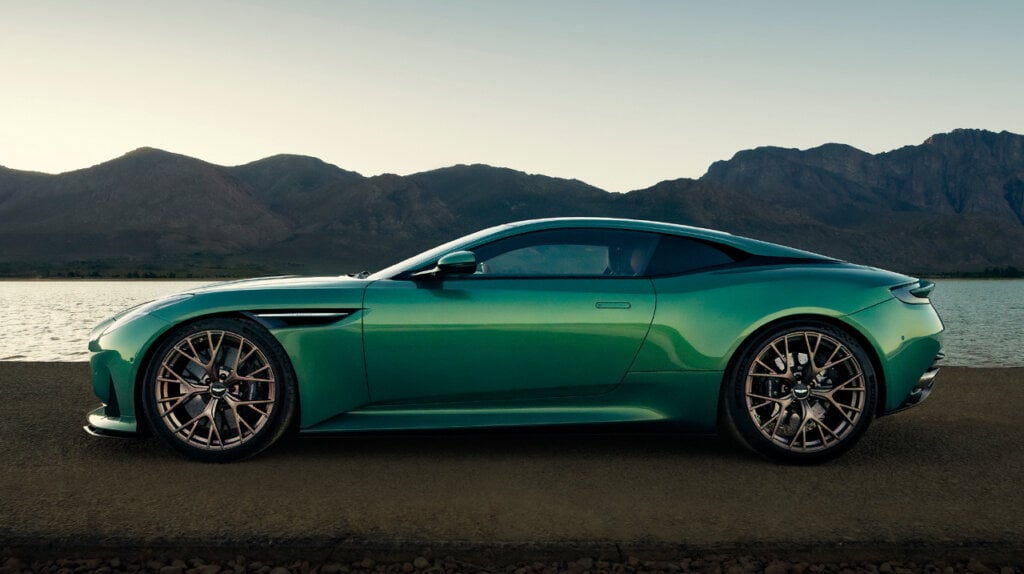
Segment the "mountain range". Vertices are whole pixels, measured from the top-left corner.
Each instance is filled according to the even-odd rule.
[[[700,179],[675,179],[626,193],[611,193],[577,180],[555,178],[485,165],[459,165],[403,176],[389,174],[367,177],[311,157],[281,154],[238,166],[223,166],[153,148],[142,148],[90,168],[53,175],[0,167],[0,276],[228,276],[266,274],[342,273],[377,268],[464,233],[507,221],[554,216],[601,216],[652,219],[714,228],[801,248],[856,262],[917,274],[947,274],[1024,267],[1024,135],[965,129],[932,136],[922,143],[875,155],[838,143],[805,150],[765,147],[741,151],[728,160],[715,162]]]

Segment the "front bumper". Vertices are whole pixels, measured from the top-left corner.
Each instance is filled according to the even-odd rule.
[[[105,438],[132,438],[138,436],[137,425],[134,419],[127,420],[123,417],[112,417],[107,414],[107,404],[90,412],[87,416],[87,423],[82,429],[91,436]]]
[[[103,405],[87,414],[85,431],[94,436],[130,436],[139,432],[135,392],[136,382],[143,358],[143,351],[168,327],[168,323],[150,315],[143,315],[113,330],[105,330],[110,321],[102,323],[92,333],[89,344],[91,355],[90,363],[94,393]]]

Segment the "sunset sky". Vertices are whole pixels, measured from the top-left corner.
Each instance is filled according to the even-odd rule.
[[[405,174],[461,163],[482,163],[581,180],[614,192],[643,188],[662,180],[702,175],[712,161],[729,158],[738,150],[764,145],[805,148],[838,141],[875,153],[921,142],[931,134],[965,127],[1024,133],[1024,2],[863,1],[859,2],[507,1],[219,1],[0,1],[0,166],[55,173],[86,167],[147,145],[229,166],[280,153],[308,154],[368,176],[386,172]]]

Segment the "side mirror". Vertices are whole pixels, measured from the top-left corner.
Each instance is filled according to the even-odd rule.
[[[475,254],[470,251],[456,251],[443,256],[437,261],[436,271],[441,274],[452,274],[456,273],[469,274],[474,273],[477,268],[477,262]]]
[[[456,251],[442,256],[438,261],[435,267],[417,272],[411,275],[412,278],[421,279],[431,279],[450,274],[471,274],[476,272],[477,268],[477,263],[475,253],[468,251]]]

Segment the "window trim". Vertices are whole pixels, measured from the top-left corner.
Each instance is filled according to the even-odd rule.
[[[464,245],[456,249],[476,252],[479,248],[502,241],[547,232],[566,231],[621,232],[633,234],[654,236],[642,273],[633,276],[621,275],[510,275],[458,274],[430,276],[423,275],[416,277],[415,275],[435,267],[439,259],[448,253],[446,252],[421,267],[407,270],[391,279],[395,280],[430,281],[463,280],[589,280],[597,279],[616,280],[650,280],[670,278],[724,269],[734,266],[745,266],[762,258],[730,245],[719,243],[712,240],[681,234],[669,233],[662,231],[596,227],[557,227],[529,231],[525,233],[497,238],[483,243]],[[665,238],[678,238],[702,244],[722,252],[733,260],[720,264],[695,268],[677,272],[654,275],[650,273],[650,265],[656,252]]]

